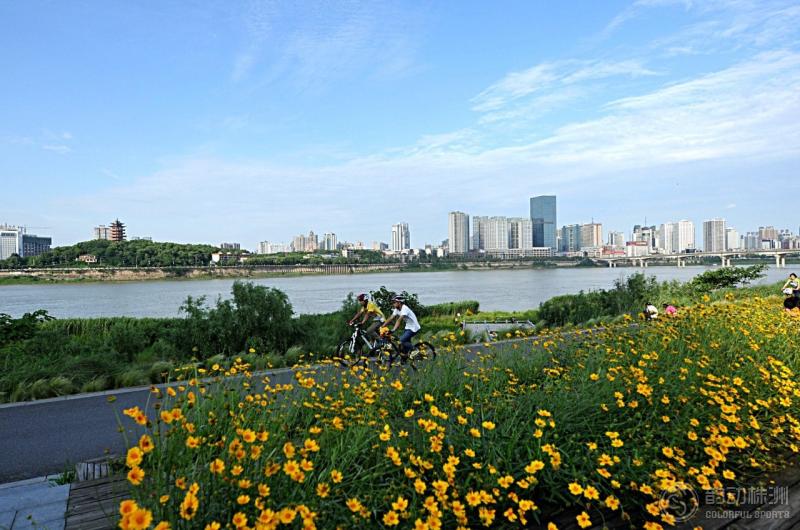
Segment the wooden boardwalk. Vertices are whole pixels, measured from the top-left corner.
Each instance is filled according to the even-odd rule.
[[[690,530],[699,526],[706,530],[800,530],[800,465],[795,465],[773,476],[764,488],[768,495],[763,502],[738,506],[728,505],[701,505],[692,518],[673,528],[677,530]],[[66,517],[66,530],[111,530],[116,528],[119,520],[118,511],[119,502],[130,494],[128,484],[124,477],[109,477],[73,484],[70,491]],[[602,525],[594,526],[591,530],[632,528],[629,523],[618,518],[605,521]],[[573,515],[563,514],[555,520],[560,529],[578,528]],[[701,503],[705,500],[699,497]]]
[[[80,482],[73,483],[70,491],[67,509],[65,530],[110,530],[116,528],[119,520],[119,503],[125,498],[130,496],[129,486],[124,477],[116,476]]]

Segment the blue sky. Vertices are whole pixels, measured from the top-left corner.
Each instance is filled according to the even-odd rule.
[[[410,222],[413,246],[446,238],[447,212],[458,209],[474,215],[526,215],[529,195],[558,194],[558,224],[601,221],[605,230],[629,231],[637,224],[724,217],[742,233],[767,224],[797,231],[800,157],[800,5],[793,1],[642,0],[631,2],[372,2],[164,1],[122,2],[33,0],[0,3],[0,171],[3,193],[0,221],[39,227],[61,245],[90,238],[92,227],[118,217],[128,224],[129,234],[183,242],[237,241],[252,249],[260,240],[287,241],[296,233],[333,231],[348,241],[388,240],[393,222]]]

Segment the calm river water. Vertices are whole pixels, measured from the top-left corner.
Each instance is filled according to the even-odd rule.
[[[254,283],[278,288],[287,293],[296,313],[330,312],[338,309],[348,293],[368,292],[384,285],[391,290],[417,293],[421,302],[427,304],[468,299],[478,300],[482,310],[523,310],[537,307],[542,302],[554,296],[588,290],[612,287],[615,280],[643,270],[632,268],[583,268],[395,273],[292,277],[256,279]],[[0,312],[16,316],[42,308],[57,317],[95,317],[106,316],[169,317],[178,316],[180,306],[187,296],[205,296],[212,302],[218,297],[229,297],[233,280],[217,280],[120,282],[0,286]],[[643,271],[661,281],[676,279],[686,282],[708,267],[649,267]],[[761,283],[774,282],[785,278],[790,270],[770,268]]]

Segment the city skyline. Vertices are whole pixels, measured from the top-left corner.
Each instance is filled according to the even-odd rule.
[[[767,210],[775,226],[796,227],[793,203],[781,198],[797,194],[800,146],[800,12],[791,1],[730,3],[619,2],[582,5],[513,2],[489,14],[476,3],[402,9],[402,5],[380,2],[361,7],[343,2],[290,4],[251,3],[242,11],[227,3],[135,5],[78,4],[6,3],[1,5],[0,59],[6,73],[0,96],[16,103],[0,109],[0,178],[10,199],[4,203],[3,221],[32,226],[58,226],[50,234],[59,245],[84,240],[87,227],[118,216],[142,234],[179,242],[238,240],[250,245],[267,238],[284,241],[314,225],[367,240],[386,240],[386,227],[400,217],[414,227],[415,241],[438,241],[447,230],[446,214],[453,209],[528,217],[517,197],[552,193],[560,198],[559,219],[603,218],[606,226],[627,231],[632,220],[725,217],[735,227],[757,227]]]

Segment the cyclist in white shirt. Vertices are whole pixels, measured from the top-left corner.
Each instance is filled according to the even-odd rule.
[[[405,321],[405,327],[403,333],[399,339],[403,353],[408,353],[411,349],[412,345],[410,340],[420,331],[421,327],[416,316],[412,310],[405,304],[405,300],[400,296],[395,296],[392,301],[394,309],[391,315],[384,324],[387,328],[393,320],[396,320],[392,332],[397,330],[401,322]]]

